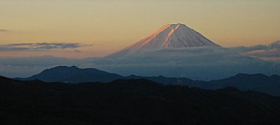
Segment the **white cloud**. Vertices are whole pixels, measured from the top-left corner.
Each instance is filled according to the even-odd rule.
[[[86,46],[90,46],[91,45],[87,45],[78,43],[62,43],[64,42],[52,43],[43,42],[41,43],[22,43],[10,44],[0,45],[0,51],[45,51],[61,49],[74,49]]]
[[[265,60],[271,60],[275,61],[276,60],[280,61],[280,41],[277,41],[267,45],[258,45],[247,47],[233,47],[228,49],[231,51],[238,52],[242,54],[257,58]]]

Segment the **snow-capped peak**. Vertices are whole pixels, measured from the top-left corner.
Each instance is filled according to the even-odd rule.
[[[163,26],[155,32],[145,38],[134,44],[116,53],[109,55],[109,57],[116,56],[124,56],[133,54],[138,53],[143,53],[149,51],[158,50],[168,48],[180,48],[201,47],[220,47],[220,46],[214,43],[199,33],[183,24],[177,23],[179,24],[167,24]]]

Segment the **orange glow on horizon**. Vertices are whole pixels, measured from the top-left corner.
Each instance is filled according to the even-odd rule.
[[[166,26],[171,23],[182,23],[197,31],[212,41],[224,47],[241,46],[250,46],[258,44],[269,44],[280,39],[280,16],[278,12],[280,12],[280,1],[276,0],[257,1],[253,0],[241,1],[229,1],[213,0],[209,1],[201,0],[191,0],[161,1],[155,0],[149,1],[129,0],[119,1],[85,0],[81,1],[77,0],[71,0],[67,1],[55,0],[48,1],[42,0],[31,0],[27,2],[24,0],[11,1],[13,0],[0,0],[0,13],[1,17],[0,24],[0,45],[16,43],[60,42],[76,42],[86,44],[92,44],[92,47],[79,48],[80,52],[70,50],[64,51],[34,52],[1,52],[0,56],[29,56],[50,55],[75,58],[92,57],[97,57],[104,56],[124,48],[146,37],[162,26]]]

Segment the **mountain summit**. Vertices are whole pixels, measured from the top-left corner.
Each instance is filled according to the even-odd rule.
[[[168,48],[181,48],[202,47],[220,47],[220,46],[211,41],[196,31],[190,28],[183,24],[177,23],[179,24],[168,24],[163,26],[155,32],[145,38],[134,44],[130,46],[129,46],[122,50],[118,52],[112,54],[107,57],[116,57],[125,56],[138,53],[145,53],[143,52],[158,50]]]
[[[122,78],[123,77],[117,74],[110,73],[96,69],[92,68],[81,69],[75,66],[68,67],[66,66],[58,66],[48,69],[47,69],[36,75],[34,75],[28,78],[22,78],[18,80],[33,80],[37,79],[46,82],[55,82],[74,83],[93,82],[110,82],[114,80]]]

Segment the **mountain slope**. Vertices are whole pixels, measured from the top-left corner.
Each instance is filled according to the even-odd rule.
[[[73,84],[54,83],[50,84],[37,81],[30,81],[22,82],[0,77],[0,125],[35,124],[46,125],[77,124],[81,125],[102,124],[140,124],[149,124],[153,125],[158,124],[196,124],[219,125],[254,125],[258,124],[269,125],[280,124],[279,115],[280,117],[280,98],[271,96],[264,94],[252,92],[245,92],[230,88],[212,91],[195,88],[189,88],[185,86],[163,86],[148,80],[139,79],[137,80],[117,80],[107,84],[97,83]]]
[[[153,33],[147,37],[132,45],[118,52],[112,54],[106,57],[120,57],[129,55],[134,54],[144,53],[147,52],[152,51],[169,48],[182,48],[203,47],[218,47],[220,46],[216,44],[211,41],[199,33],[183,24],[178,23],[180,24],[168,24],[163,26],[155,32]]]
[[[192,79],[201,80],[208,80],[221,79],[229,77],[239,73],[245,73],[249,74],[262,73],[267,75],[276,74],[280,74],[280,65],[243,54],[239,53],[240,51],[231,50],[230,48],[221,47],[203,36],[199,33],[183,24],[168,24],[159,29],[159,30],[140,41],[120,51],[107,56],[95,62],[92,66],[108,71],[117,73],[121,75],[126,76],[133,74],[140,76],[158,76],[160,75],[170,77],[177,77],[184,76]]]
[[[92,68],[81,69],[74,66],[70,67],[64,66],[59,66],[49,69],[47,69],[38,74],[25,79],[20,79],[23,80],[34,80],[36,79],[41,80],[47,82],[61,82],[72,83],[91,82],[97,82],[95,81],[104,82],[108,82],[112,81],[116,79],[122,78],[123,77],[117,74],[110,73]]]
[[[269,93],[267,94],[273,95],[280,96],[280,76],[276,75],[269,76],[262,74],[238,74],[229,78],[218,80],[208,82],[208,85],[204,87],[206,88],[210,87],[208,88],[214,89],[226,87],[230,86],[235,87],[241,90],[249,90],[256,91],[264,93]]]

